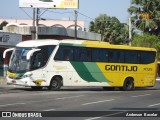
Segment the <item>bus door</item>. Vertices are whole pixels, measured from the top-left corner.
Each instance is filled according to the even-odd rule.
[[[44,61],[45,63],[44,59],[44,55],[40,52],[40,49],[35,49],[37,50],[31,50],[30,55],[27,56],[33,55],[31,56],[33,57],[27,57],[28,59],[30,58],[30,68],[33,74],[33,76],[31,76],[35,79],[30,82],[34,81],[35,84],[39,86],[42,85],[46,85],[45,78],[46,80],[46,71],[43,69],[45,64]]]

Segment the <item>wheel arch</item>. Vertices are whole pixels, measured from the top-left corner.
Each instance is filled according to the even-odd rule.
[[[133,76],[130,76],[126,77],[123,81],[122,85],[124,85],[125,81],[128,79],[132,80],[134,85],[135,85],[135,82],[133,81],[135,81]]]
[[[51,78],[50,82],[51,84],[51,81],[55,79],[57,77],[58,77],[62,80],[61,81],[63,87],[63,77],[60,75],[55,75]]]
[[[123,82],[124,84],[125,80],[129,79],[133,80],[134,83],[134,77],[133,76],[129,76],[125,78]]]
[[[134,77],[130,76],[129,76],[125,78],[123,82],[123,86],[122,86],[121,90],[127,91],[134,90],[135,87],[134,82]],[[129,86],[131,87],[128,87]]]

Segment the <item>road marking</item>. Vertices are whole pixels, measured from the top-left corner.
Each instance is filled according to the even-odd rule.
[[[156,103],[158,104],[149,105],[148,107],[152,107],[160,105],[160,103]]]
[[[142,95],[132,96],[130,97],[139,97],[148,96],[152,94],[146,94]]]
[[[124,113],[126,112],[124,110],[123,112],[119,112],[111,114],[105,115],[99,117],[95,117],[86,119],[84,120],[91,120],[100,119],[104,117],[107,117],[119,114]]]
[[[12,104],[8,104],[0,105],[0,107],[4,107],[9,106],[20,105],[25,104],[27,103],[14,103]]]
[[[87,103],[81,104],[83,105],[87,105],[100,103],[112,101],[115,99],[111,99],[109,100],[99,101]]]
[[[101,119],[103,116],[99,117],[95,117],[86,119],[84,120],[90,120]]]
[[[74,98],[78,98],[83,96],[85,95],[80,95],[78,96],[73,96],[67,97],[57,98],[55,98],[60,100],[61,99],[67,99]]]
[[[55,109],[48,109],[46,110],[42,110],[45,111],[55,111]]]

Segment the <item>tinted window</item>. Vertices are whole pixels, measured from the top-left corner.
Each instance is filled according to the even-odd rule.
[[[75,47],[74,50],[74,60],[77,61],[91,61],[91,49],[87,48],[82,48],[84,47],[80,48],[82,47]]]
[[[63,61],[73,60],[73,48],[71,47],[64,46],[60,46],[55,56],[55,60],[65,60]]]
[[[124,51],[118,50],[110,50],[109,55],[109,62],[121,63],[122,62],[123,64],[124,60]]]
[[[92,49],[92,61],[103,62],[107,62],[108,60],[108,51],[105,49]]]
[[[134,64],[138,63],[138,56],[137,51],[125,51],[125,63],[134,63],[132,64],[136,63]]]
[[[141,54],[141,59],[140,57],[141,62],[139,63],[143,64],[146,64],[151,63],[155,61],[156,53],[154,52],[148,52],[142,51]]]
[[[98,48],[94,48],[76,47],[64,46],[60,46],[56,54],[54,59],[57,60],[67,61],[69,60],[74,61],[91,62],[102,62],[119,63],[124,63],[137,64],[142,63],[140,64],[145,64],[153,62],[155,59],[156,54],[155,52],[151,52],[128,50],[120,50],[114,49],[116,50],[110,49]]]
[[[46,45],[48,46],[41,46],[37,48],[40,48],[41,50],[34,53],[32,58],[31,61],[31,70],[37,69],[41,67],[45,66],[52,52],[55,47],[56,46],[51,45],[53,46],[50,45]]]
[[[47,62],[52,52],[55,47],[56,46],[51,45],[53,46],[49,45],[46,45],[48,46],[44,46],[38,47],[42,50],[39,52],[41,52],[44,58],[44,61]]]

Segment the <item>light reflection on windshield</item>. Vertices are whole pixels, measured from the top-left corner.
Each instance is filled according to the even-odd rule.
[[[29,70],[29,61],[26,60],[26,56],[30,49],[31,51],[31,48],[16,48],[13,52],[13,53],[10,60],[9,69],[10,71],[19,72],[24,72]]]

